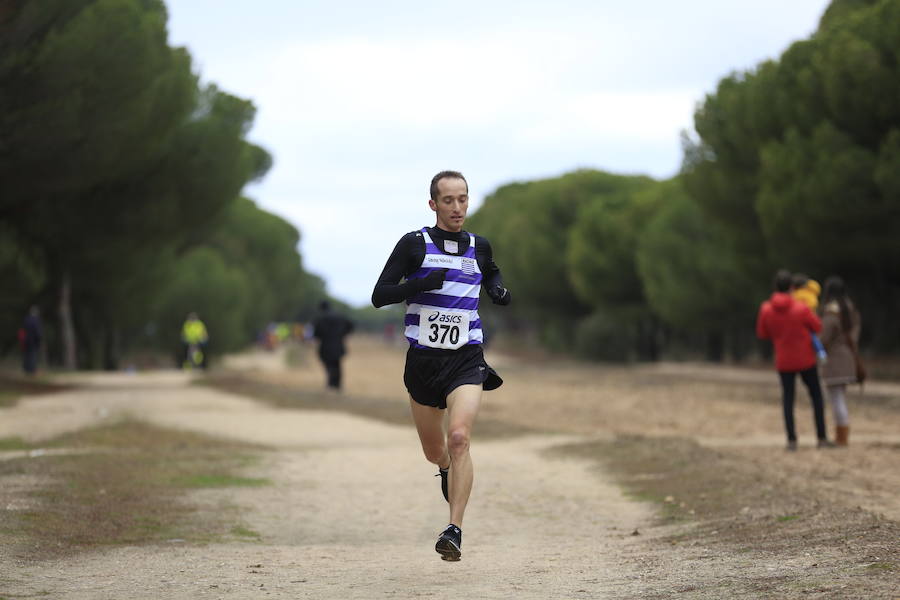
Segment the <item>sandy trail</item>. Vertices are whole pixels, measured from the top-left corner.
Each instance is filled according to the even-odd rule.
[[[761,482],[807,483],[808,493],[830,506],[861,507],[887,519],[900,519],[898,452],[900,448],[900,385],[883,382],[868,383],[865,397],[851,391],[851,449],[827,453],[813,450],[809,404],[801,391],[796,409],[801,452],[785,453],[776,379],[771,371],[690,364],[617,367],[558,360],[528,361],[487,354],[507,383],[484,397],[480,420],[554,432],[496,439],[474,436],[475,487],[464,525],[463,561],[443,563],[433,549],[434,538],[449,517],[432,467],[423,460],[412,424],[393,425],[343,412],[283,409],[211,388],[190,385],[190,376],[175,371],[140,374],[78,374],[59,379],[79,385],[71,391],[28,398],[12,408],[0,410],[0,439],[17,436],[35,443],[61,433],[125,417],[260,444],[271,449],[248,476],[269,478],[273,486],[201,491],[188,498],[207,507],[238,506],[241,524],[260,534],[260,540],[197,544],[180,542],[110,549],[39,562],[22,560],[0,543],[0,599],[43,597],[82,600],[137,598],[648,598],[686,597],[707,600],[728,597],[897,597],[893,594],[861,596],[849,594],[856,571],[844,567],[848,558],[878,564],[886,555],[857,558],[853,546],[808,552],[802,540],[776,551],[747,539],[748,552],[721,553],[708,537],[675,546],[668,537],[678,526],[660,526],[652,513],[660,507],[629,501],[595,462],[546,451],[559,445],[638,434],[650,444],[657,438],[689,439],[755,467]],[[403,348],[355,335],[346,362],[346,396],[406,410],[402,381]],[[305,361],[286,370],[282,354],[259,351],[228,359],[227,368],[245,370],[245,377],[304,393],[321,394],[325,376],[308,347]]]
[[[647,507],[626,500],[619,489],[600,477],[587,461],[547,456],[546,449],[586,437],[547,435],[475,443],[476,485],[464,525],[463,561],[445,564],[433,550],[434,538],[449,517],[431,466],[424,462],[413,427],[384,424],[340,413],[273,409],[255,401],[193,385],[182,373],[74,376],[83,387],[73,391],[30,398],[0,413],[0,437],[17,435],[34,442],[70,430],[124,417],[262,444],[273,449],[254,476],[271,478],[273,487],[198,493],[203,501],[237,503],[246,526],[261,533],[261,541],[195,545],[176,542],[160,546],[114,548],[35,564],[0,555],[4,564],[13,566],[12,583],[0,595],[7,598],[45,597],[81,600],[136,598],[485,598],[616,597],[639,577],[618,558],[635,539],[629,534],[651,518]]]

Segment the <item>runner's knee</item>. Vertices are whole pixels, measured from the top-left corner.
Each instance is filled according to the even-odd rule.
[[[460,455],[468,450],[470,437],[468,432],[465,428],[460,428],[449,431],[448,440],[449,451],[452,456]]]
[[[426,460],[435,464],[440,464],[444,457],[446,452],[446,447],[442,444],[434,444],[424,445],[423,443],[423,450]]]

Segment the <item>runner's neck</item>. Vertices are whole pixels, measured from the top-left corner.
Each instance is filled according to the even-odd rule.
[[[436,226],[427,228],[430,236],[436,241],[441,240],[440,248],[445,252],[443,241],[454,241],[458,243],[458,252],[449,254],[462,254],[468,249],[470,238],[469,233],[465,231],[455,232],[449,232]]]

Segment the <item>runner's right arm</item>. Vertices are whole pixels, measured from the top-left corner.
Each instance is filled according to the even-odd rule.
[[[447,269],[432,272],[424,278],[409,280],[400,283],[401,280],[418,269],[424,259],[425,253],[425,246],[424,239],[420,232],[410,232],[402,237],[397,243],[376,283],[372,296],[372,304],[377,308],[387,305],[402,302],[423,291],[441,288]]]

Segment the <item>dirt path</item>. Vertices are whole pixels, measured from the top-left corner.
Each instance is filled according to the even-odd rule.
[[[888,584],[868,588],[862,596],[852,587],[874,569],[894,568],[897,556],[857,548],[866,532],[851,529],[845,546],[821,540],[849,533],[841,524],[851,509],[899,520],[900,386],[874,382],[864,396],[851,394],[852,446],[843,452],[817,452],[811,448],[811,414],[802,392],[796,410],[802,450],[785,454],[776,382],[771,372],[682,364],[622,368],[557,361],[529,362],[489,354],[489,362],[500,370],[507,384],[486,395],[479,423],[493,422],[545,432],[475,439],[476,485],[464,528],[464,559],[456,564],[443,563],[433,551],[433,539],[448,517],[432,468],[422,460],[413,428],[395,416],[406,409],[401,380],[403,349],[355,337],[346,363],[346,396],[326,398],[332,410],[286,409],[189,383],[189,378],[180,373],[72,375],[75,391],[32,397],[0,413],[0,439],[16,435],[33,442],[126,416],[171,428],[181,428],[268,446],[263,464],[247,476],[270,478],[273,486],[197,492],[190,500],[214,507],[220,503],[240,506],[242,523],[260,534],[260,541],[207,544],[172,543],[110,549],[36,563],[13,558],[0,546],[3,581],[2,599],[45,597],[81,600],[136,598],[672,598],[900,598]],[[551,449],[637,435],[646,440],[690,440],[728,464],[741,465],[743,480],[773,491],[753,496],[762,504],[736,505],[737,516],[721,521],[659,525],[660,505],[630,501],[595,461]],[[301,395],[321,395],[324,374],[310,352],[299,365],[284,369],[284,355],[258,351],[228,360],[227,368],[243,370],[245,376]],[[754,522],[769,530],[782,521],[797,532],[756,540],[754,527],[721,542],[724,533]],[[383,407],[390,418],[370,419],[353,414],[353,400]],[[783,497],[782,483],[793,491],[784,513],[769,500]],[[676,541],[684,527],[703,529],[683,545]],[[816,504],[812,509],[796,508],[808,498]]]
[[[277,410],[247,399],[189,385],[178,372],[141,375],[96,375],[79,378],[80,390],[29,399],[0,414],[0,438],[15,434],[36,442],[68,430],[127,416],[167,427],[182,428],[266,445],[274,449],[258,476],[271,478],[275,486],[229,492],[229,501],[243,506],[242,520],[261,535],[262,542],[191,546],[179,545],[119,548],[36,564],[16,564],[12,588],[0,591],[0,597],[19,598],[39,596],[70,599],[173,598],[379,598],[485,598],[618,597],[615,590],[631,577],[617,558],[633,539],[630,533],[649,519],[648,508],[626,500],[619,489],[598,477],[584,461],[548,457],[544,449],[582,439],[575,436],[533,436],[479,443],[474,451],[478,479],[465,527],[464,560],[457,564],[444,563],[433,550],[433,539],[445,523],[447,511],[431,468],[422,460],[413,428],[386,424],[332,412]]]

